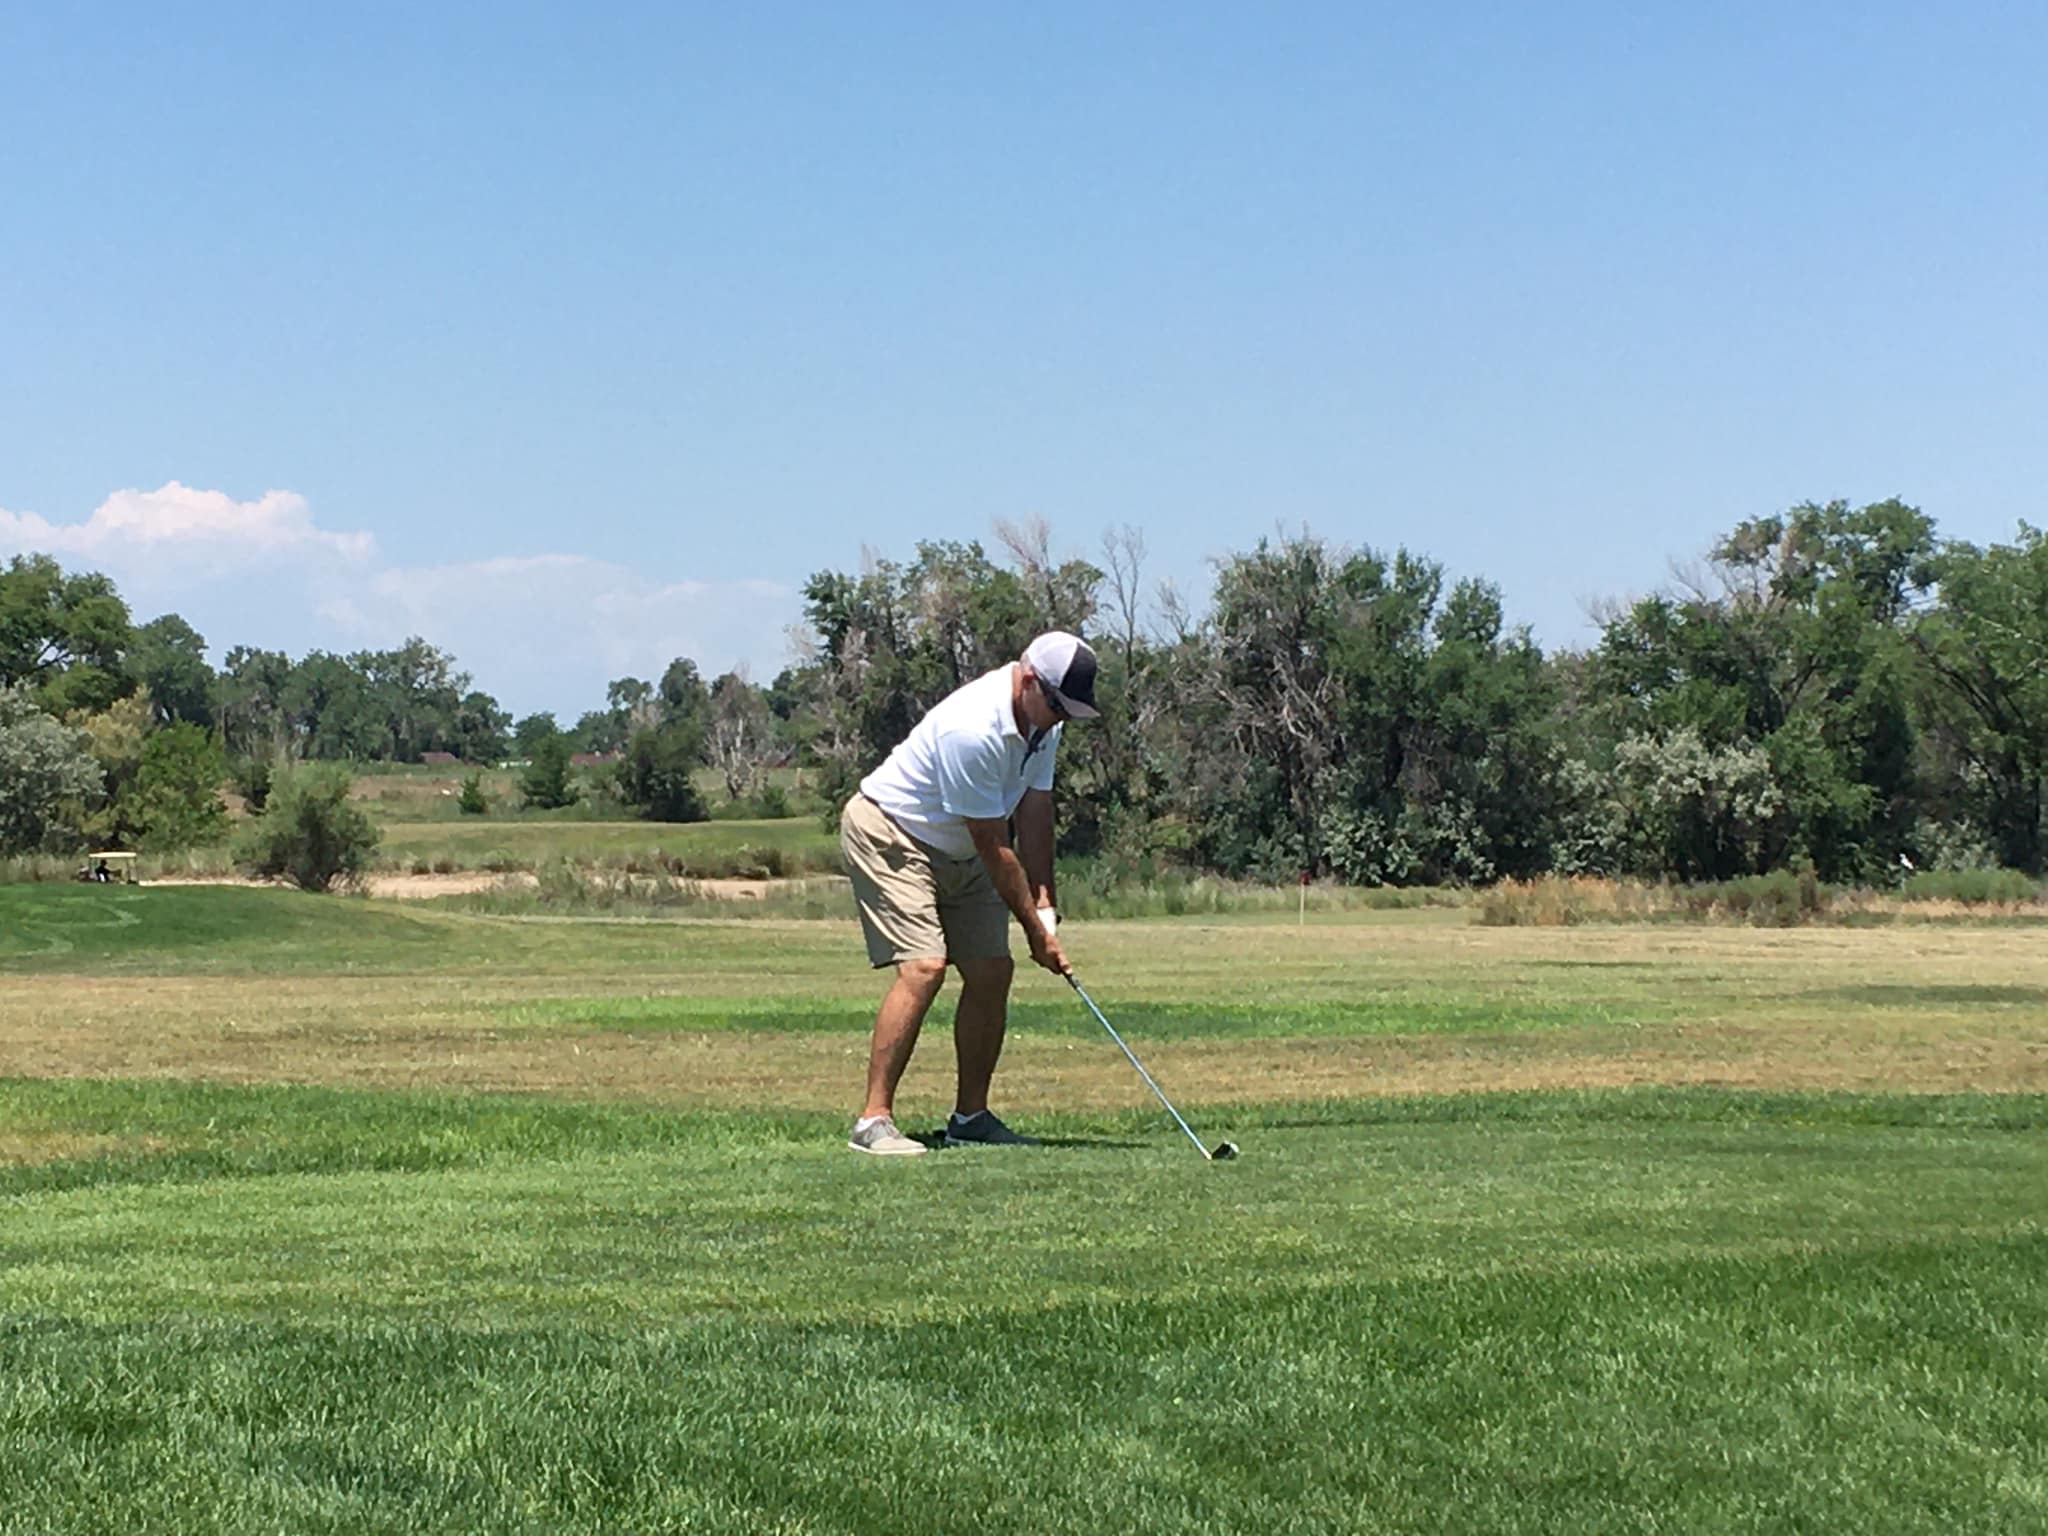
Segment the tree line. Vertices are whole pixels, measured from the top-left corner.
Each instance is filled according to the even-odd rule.
[[[229,781],[252,808],[262,808],[276,764],[296,762],[414,762],[442,753],[472,765],[530,765],[523,799],[542,808],[568,804],[582,792],[574,754],[604,757],[601,788],[638,813],[664,820],[696,820],[707,814],[696,771],[714,763],[730,798],[770,815],[785,809],[767,784],[767,768],[782,753],[768,691],[733,673],[705,682],[693,661],[678,657],[655,682],[628,677],[611,682],[605,703],[565,729],[546,711],[516,720],[444,651],[415,636],[394,650],[290,655],[245,645],[232,646],[215,668],[204,637],[175,612],[137,624],[111,579],[98,572],[68,572],[47,555],[25,555],[0,566],[0,854],[67,849],[83,842],[167,849],[207,841],[227,830],[219,786]]]
[[[1052,626],[1084,633],[1098,650],[1103,719],[1068,733],[1061,757],[1063,850],[1143,870],[1170,861],[1263,880],[1313,874],[1358,883],[1476,883],[1554,872],[1713,880],[1803,865],[1827,881],[1878,882],[1902,867],[2043,866],[2048,740],[2048,540],[2025,524],[2008,544],[1945,540],[1919,509],[1895,501],[1809,504],[1739,524],[1669,590],[1600,612],[1596,642],[1547,652],[1505,617],[1499,588],[1409,551],[1348,547],[1306,534],[1269,539],[1220,560],[1205,604],[1147,587],[1144,538],[1128,528],[1106,536],[1096,559],[1056,555],[1045,526],[1000,527],[996,555],[977,542],[932,541],[856,572],[820,571],[804,587],[809,652],[764,687],[735,672],[707,682],[687,657],[653,680],[622,678],[570,728],[541,713],[515,721],[444,653],[416,638],[394,651],[289,656],[237,646],[213,669],[203,639],[175,614],[136,626],[107,578],[19,556],[0,575],[0,779],[43,810],[0,809],[0,848],[49,844],[70,835],[183,836],[166,785],[281,759],[399,760],[445,751],[472,763],[530,758],[571,796],[570,752],[606,755],[604,790],[651,818],[689,821],[707,813],[698,784],[709,762],[729,799],[770,815],[786,809],[766,770],[790,760],[816,767],[834,805],[934,702]]]
[[[1918,508],[1887,502],[1807,504],[1737,525],[1671,590],[1606,609],[1591,646],[1548,652],[1504,618],[1500,589],[1401,548],[1388,553],[1303,536],[1272,539],[1220,560],[1205,608],[1143,594],[1143,537],[1128,529],[1106,538],[1099,562],[1052,558],[1044,528],[1004,529],[1002,564],[974,544],[924,543],[909,562],[878,561],[862,574],[821,573],[805,589],[818,654],[797,677],[810,750],[847,789],[930,702],[1052,624],[1089,634],[1101,659],[1102,721],[1066,734],[1066,844],[1138,868],[1167,859],[1264,880],[1314,874],[1356,883],[1473,883],[1550,873],[1714,880],[1808,865],[1825,881],[1879,882],[1903,868],[2003,866],[2041,873],[2048,750],[2048,539],[2025,524],[2009,544],[1944,540]]]

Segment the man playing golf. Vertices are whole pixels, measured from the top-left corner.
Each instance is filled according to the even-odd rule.
[[[1013,968],[1007,935],[1012,914],[1024,930],[1033,960],[1059,976],[1069,969],[1056,937],[1051,787],[1063,721],[1094,716],[1095,655],[1077,636],[1056,630],[1034,638],[1021,658],[960,687],[931,709],[847,803],[842,815],[841,839],[872,966],[897,972],[874,1023],[865,1104],[848,1144],[857,1151],[880,1155],[921,1155],[926,1146],[900,1133],[893,1120],[893,1096],[950,964],[962,975],[955,1020],[958,1097],[945,1131],[945,1143],[1028,1144],[988,1110],[988,1088],[1002,1048]]]

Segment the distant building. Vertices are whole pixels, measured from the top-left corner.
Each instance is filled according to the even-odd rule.
[[[623,753],[618,751],[606,752],[579,752],[572,754],[570,761],[572,767],[588,767],[599,766],[621,760]]]
[[[443,751],[430,751],[423,754],[421,760],[424,765],[445,766],[460,766],[461,761],[456,755]]]

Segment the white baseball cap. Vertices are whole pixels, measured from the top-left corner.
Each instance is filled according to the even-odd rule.
[[[1092,718],[1099,714],[1094,698],[1097,663],[1093,650],[1076,635],[1061,631],[1042,633],[1030,642],[1022,658],[1059,709],[1073,718]]]

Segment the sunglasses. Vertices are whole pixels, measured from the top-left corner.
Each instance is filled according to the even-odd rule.
[[[1057,719],[1064,720],[1071,718],[1069,711],[1049,685],[1041,678],[1034,678],[1046,703]]]

